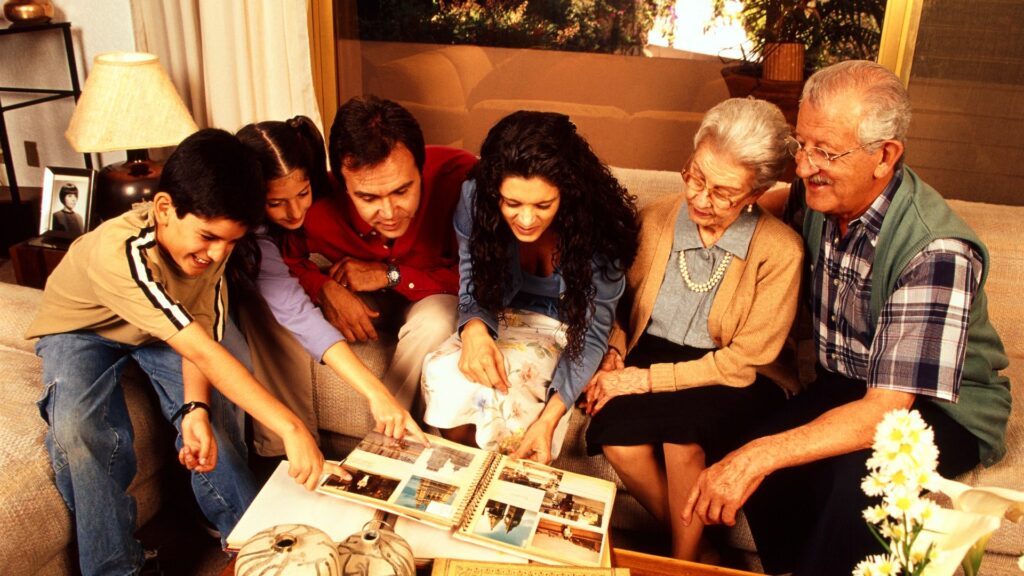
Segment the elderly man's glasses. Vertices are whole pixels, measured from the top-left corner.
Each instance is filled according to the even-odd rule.
[[[731,196],[725,190],[714,187],[708,187],[706,180],[700,175],[684,169],[681,174],[689,192],[688,196],[692,198],[703,192],[707,192],[710,201],[715,208],[721,210],[728,210],[735,207],[737,203],[749,196],[749,193],[743,194],[735,198]]]
[[[852,153],[885,140],[878,140],[867,143],[841,153],[834,154],[817,147],[806,147],[795,139],[789,136],[786,140],[786,147],[787,151],[793,158],[798,160],[798,155],[801,151],[806,155],[809,162],[815,169],[826,169],[830,167],[831,163]]]

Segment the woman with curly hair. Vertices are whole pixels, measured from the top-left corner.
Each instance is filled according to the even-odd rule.
[[[638,244],[638,226],[635,202],[600,161],[566,115],[521,110],[502,119],[489,132],[481,148],[481,160],[464,186],[454,222],[460,251],[460,329],[443,347],[426,358],[423,371],[423,389],[426,402],[425,422],[440,429],[446,438],[547,463],[558,454],[568,420],[569,409],[598,367],[606,350],[616,305],[625,288],[625,271],[634,260]]]

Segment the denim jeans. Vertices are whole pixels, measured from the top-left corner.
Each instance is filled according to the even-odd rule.
[[[54,468],[57,487],[75,518],[80,567],[84,576],[135,574],[143,564],[142,545],[135,540],[136,504],[126,491],[136,472],[136,458],[133,448],[134,433],[120,384],[120,376],[128,361],[135,360],[145,372],[157,394],[163,416],[167,419],[183,404],[182,357],[165,343],[136,346],[122,344],[85,331],[44,336],[35,348],[43,362],[44,393],[37,405],[49,426],[45,441]],[[238,441],[245,436],[238,428],[240,413],[214,390],[210,400],[216,405],[211,420],[218,445],[217,467],[210,473],[192,473],[192,488],[202,512],[226,538],[256,494],[257,487],[246,463],[244,443]],[[178,433],[175,446],[181,448],[180,419],[173,423]]]

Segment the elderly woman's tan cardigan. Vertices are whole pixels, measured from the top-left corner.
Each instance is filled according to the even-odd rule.
[[[799,294],[803,247],[799,235],[770,214],[762,213],[752,236],[746,260],[734,257],[722,280],[709,314],[709,333],[718,348],[696,360],[671,364],[655,364],[650,367],[653,393],[709,385],[746,386],[754,382],[756,371],[766,375],[790,393],[795,393],[799,388],[793,362],[781,362],[780,356],[795,316]],[[685,194],[655,200],[640,213],[641,229],[638,256],[627,274],[627,290],[620,301],[616,321],[609,338],[609,345],[625,355],[635,346],[649,322],[672,250],[675,225],[679,209],[686,209]],[[621,325],[628,321],[625,331]]]

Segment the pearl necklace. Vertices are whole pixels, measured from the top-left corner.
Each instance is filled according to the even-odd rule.
[[[689,289],[694,292],[701,293],[710,291],[722,278],[732,258],[732,254],[727,252],[716,268],[711,276],[706,282],[699,284],[694,283],[690,277],[685,257],[685,251],[681,250],[679,254],[678,263],[679,270],[683,280]]]

